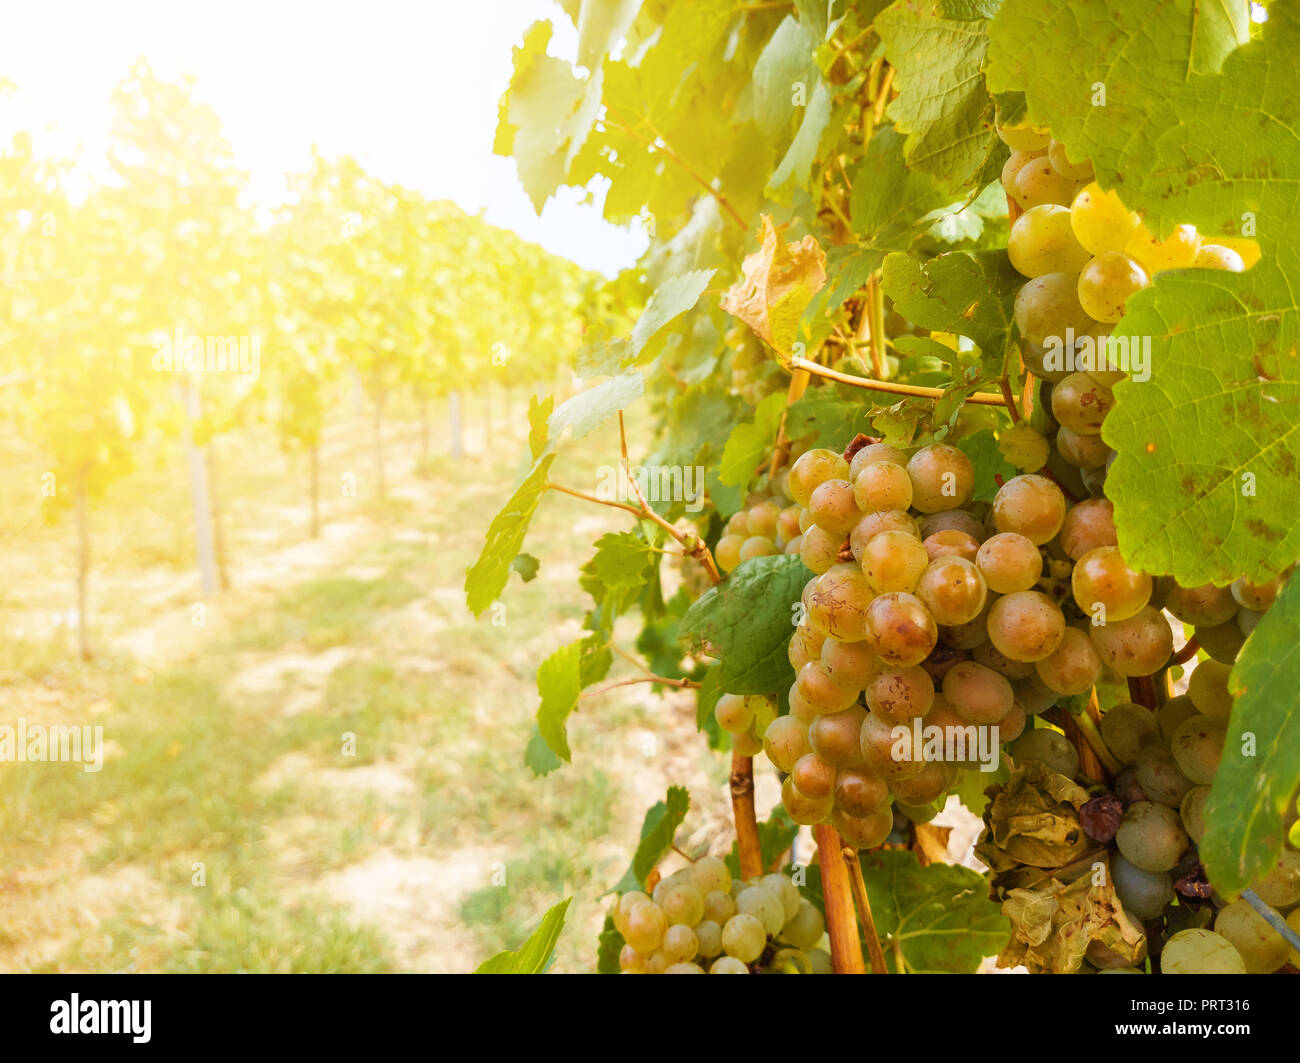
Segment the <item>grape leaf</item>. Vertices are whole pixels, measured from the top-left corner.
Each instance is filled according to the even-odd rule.
[[[997,904],[989,899],[985,877],[968,868],[943,863],[919,867],[915,852],[883,850],[859,855],[878,935],[898,942],[906,971],[910,973],[973,973],[983,957],[996,954],[1009,939],[1010,925]]]
[[[898,311],[914,323],[935,331],[954,333],[970,338],[981,350],[986,371],[995,377],[1000,374],[1002,361],[1012,334],[1014,298],[1025,279],[1012,268],[1005,252],[981,251],[973,253],[950,252],[924,263],[908,255],[898,253],[887,256],[882,271],[882,290],[893,300]]]
[[[742,279],[736,282],[723,297],[722,308],[740,319],[782,356],[789,356],[797,335],[800,317],[817,291],[824,286],[826,279],[826,256],[814,237],[806,236],[798,242],[784,242],[769,215],[763,215],[760,237],[761,248],[744,259]]]
[[[553,450],[562,441],[566,429],[572,429],[574,439],[584,438],[615,413],[625,408],[642,395],[645,381],[639,372],[631,371],[605,380],[575,395],[566,401],[551,414],[548,424],[550,436],[549,447]]]
[[[908,134],[905,150],[908,166],[935,176],[948,188],[964,188],[976,182],[976,175],[986,170],[992,158],[999,167],[1007,152],[992,131],[993,108],[981,70],[988,44],[985,20],[958,21],[937,17],[901,0],[875,18],[875,27],[885,45],[885,55],[896,71],[894,86],[898,93],[888,109],[898,131]]]
[[[721,682],[721,666],[716,664],[709,667],[705,674],[697,691],[697,701],[696,714],[697,730],[704,730],[706,722],[714,710],[718,700],[726,692]]]
[[[577,22],[578,36],[578,63],[590,70],[597,70],[607,54],[616,48],[632,25],[642,5],[642,0],[582,0]]]
[[[534,776],[542,777],[561,767],[563,762],[551,749],[541,735],[540,730],[535,726],[525,749],[525,765],[533,772]]]
[[[837,388],[809,388],[802,397],[787,409],[787,435],[792,438],[798,438],[815,431],[820,441],[836,449],[860,432],[867,432],[871,426],[868,416],[869,408],[862,400],[848,397]],[[867,396],[870,392],[843,384],[844,391],[852,390],[856,395]]]
[[[651,577],[657,555],[648,541],[630,531],[604,534],[595,544],[597,552],[582,568],[579,583],[593,598],[600,611],[600,629],[608,634],[616,617],[634,603]]]
[[[525,583],[530,582],[536,577],[539,570],[540,563],[536,557],[526,553],[519,553],[512,561],[510,566],[512,570],[517,572]]]
[[[631,355],[640,358],[650,340],[673,319],[695,306],[716,271],[710,270],[697,270],[677,277],[673,277],[657,288],[635,326],[631,338]]]
[[[772,137],[784,132],[791,123],[797,110],[792,98],[794,83],[803,83],[805,87],[819,75],[813,59],[814,43],[804,25],[792,15],[787,15],[768,40],[753,69],[753,107],[755,124],[765,136]]]
[[[932,175],[908,168],[904,153],[906,140],[903,135],[890,128],[882,128],[873,135],[865,156],[854,175],[850,201],[852,227],[861,242],[876,248],[902,249],[910,245],[913,235],[912,226],[917,219],[949,201]]]
[[[619,959],[625,941],[622,935],[614,925],[612,915],[607,915],[598,940],[597,974],[619,974],[621,970]]]
[[[548,395],[542,400],[535,394],[529,396],[528,422],[530,427],[529,442],[530,450],[534,460],[540,458],[546,449],[548,434],[548,422],[554,407],[554,396]]]
[[[778,693],[793,683],[793,673],[785,650],[792,631],[792,605],[800,600],[803,587],[812,576],[797,555],[755,557],[738,565],[722,583],[710,589],[694,603],[683,618],[679,629],[693,651],[701,651],[721,660],[720,680],[725,691],[740,694]]]
[[[690,804],[688,791],[682,786],[669,786],[665,801],[660,801],[647,810],[643,822],[639,843],[630,866],[612,892],[619,894],[635,890],[643,890],[648,876],[671,846],[676,832],[684,820]]]
[[[1292,578],[1244,644],[1229,680],[1235,699],[1222,756],[1206,806],[1206,828],[1199,851],[1212,881],[1225,896],[1234,896],[1274,865],[1284,840],[1286,806],[1300,784],[1300,715],[1295,712],[1296,675],[1300,675],[1300,579]],[[1245,736],[1251,736],[1253,755],[1243,755]]]
[[[558,649],[539,665],[537,672],[537,687],[541,700],[537,715],[539,733],[549,748],[566,763],[572,760],[567,740],[567,719],[576,707],[582,689],[604,677],[612,661],[612,653],[600,639],[587,637],[568,644]]]
[[[798,131],[778,166],[769,179],[765,191],[768,196],[776,198],[776,194],[793,178],[800,188],[807,188],[810,170],[816,158],[822,135],[830,123],[832,98],[830,90],[822,79],[818,78],[804,110],[804,115]]]
[[[520,550],[529,524],[546,489],[547,474],[555,456],[551,454],[536,461],[530,472],[492,522],[488,530],[483,550],[474,565],[468,570],[465,585],[468,607],[476,618],[498,597],[506,584],[512,562]]]
[[[1016,475],[1016,469],[1006,461],[1000,449],[998,441],[990,430],[981,430],[957,441],[954,445],[970,458],[974,467],[974,500],[992,500],[1000,488],[996,477],[1001,476],[1004,482]]]
[[[530,936],[518,950],[498,953],[479,966],[475,974],[542,974],[550,964],[572,898],[568,898],[550,909]]]
[[[728,439],[722,455],[718,477],[722,484],[744,488],[754,475],[758,465],[770,451],[776,438],[785,401],[784,393],[776,392],[765,397],[754,410],[754,421],[737,424]]]

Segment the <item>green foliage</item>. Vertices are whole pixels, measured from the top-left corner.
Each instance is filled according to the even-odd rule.
[[[545,972],[551,961],[572,898],[559,903],[550,909],[528,939],[516,950],[499,953],[481,964],[475,974],[540,974]]]
[[[684,820],[690,804],[689,794],[684,787],[670,786],[664,801],[658,802],[647,810],[643,822],[639,843],[630,866],[612,891],[617,894],[644,889],[648,876],[672,845],[675,833]]]

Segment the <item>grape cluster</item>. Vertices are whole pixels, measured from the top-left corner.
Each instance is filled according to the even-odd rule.
[[[746,501],[746,508],[739,511],[728,520],[713,552],[721,572],[729,572],[743,561],[755,557],[798,552],[802,543],[799,506],[790,505],[784,494],[789,472],[782,471],[772,478],[768,494],[752,494]]]
[[[613,923],[626,942],[618,959],[623,973],[682,974],[831,973],[830,955],[818,946],[825,932],[824,917],[814,905],[803,899],[795,882],[786,874],[774,873],[750,880],[734,879],[724,861],[707,856],[659,880],[650,895],[637,891],[621,894],[613,909]]]
[[[765,695],[740,695],[727,693],[720,696],[714,708],[714,717],[719,727],[731,734],[734,750],[744,756],[753,756],[763,750],[762,736],[778,716],[778,707],[773,699]]]

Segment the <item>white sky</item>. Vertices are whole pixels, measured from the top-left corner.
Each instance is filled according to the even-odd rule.
[[[576,192],[561,192],[538,218],[517,180],[513,160],[491,154],[498,99],[510,76],[512,51],[533,19],[555,15],[557,28],[550,51],[570,58],[577,47],[572,25],[550,0],[35,0],[7,4],[0,42],[0,74],[17,83],[18,93],[0,102],[0,136],[22,127],[37,134],[38,151],[71,154],[80,143],[88,167],[101,161],[107,144],[110,92],[142,54],[164,78],[191,72],[198,77],[198,96],[214,107],[259,202],[276,203],[283,195],[282,174],[305,167],[313,142],[328,155],[351,153],[375,176],[421,189],[432,198],[445,198],[580,264],[610,274],[633,263],[645,245],[645,236],[606,224],[594,205],[579,205]]]

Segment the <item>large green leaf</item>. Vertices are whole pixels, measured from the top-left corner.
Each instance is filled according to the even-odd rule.
[[[572,760],[567,740],[567,719],[576,707],[582,690],[606,675],[612,662],[612,653],[602,641],[593,637],[585,637],[561,647],[540,664],[537,671],[537,687],[541,700],[537,715],[538,732],[552,752],[566,762]],[[531,759],[538,764],[545,763],[539,752],[534,752]]]
[[[483,550],[474,565],[468,570],[465,585],[468,607],[476,618],[497,598],[506,585],[513,560],[520,551],[530,522],[546,489],[547,474],[555,456],[550,454],[535,462],[530,472],[492,522],[489,528]]]
[[[794,676],[785,650],[793,629],[793,604],[799,601],[804,585],[812,576],[797,555],[755,557],[738,565],[723,582],[708,591],[690,607],[680,625],[680,631],[693,650],[706,653],[721,660],[720,678],[724,691],[741,694],[761,693],[776,694],[788,688]]]
[[[534,931],[518,950],[501,952],[487,960],[476,970],[476,974],[543,974],[551,961],[571,901],[569,897],[551,908]]]
[[[718,478],[722,484],[745,488],[755,474],[758,465],[770,452],[776,438],[785,401],[784,393],[774,393],[764,398],[755,409],[753,421],[737,424],[728,439],[722,456]]]
[[[1231,673],[1230,684],[1236,698],[1221,759],[1206,807],[1206,831],[1200,844],[1200,855],[1215,886],[1226,895],[1233,896],[1274,865],[1285,837],[1285,810],[1300,785],[1300,714],[1296,710],[1296,678],[1300,673],[1300,579],[1292,578],[1246,642]]]

